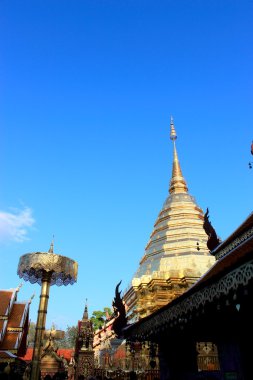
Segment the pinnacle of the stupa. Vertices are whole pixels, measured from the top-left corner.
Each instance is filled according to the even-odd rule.
[[[82,320],[84,321],[88,321],[89,319],[88,315],[88,311],[87,298],[86,301],[84,311]]]
[[[176,148],[176,142],[177,136],[173,120],[171,117],[170,128],[170,138],[173,143],[173,157],[172,174],[169,187],[169,193],[158,216],[138,268],[132,279],[131,286],[135,292],[140,291],[140,295],[146,293],[152,288],[153,295],[159,287],[162,301],[160,306],[167,301],[184,291],[180,289],[177,291],[173,290],[169,293],[167,285],[176,284],[185,284],[184,290],[185,290],[198,280],[210,267],[215,262],[207,247],[207,241],[208,237],[203,227],[204,217],[203,211],[197,204],[194,197],[189,194],[186,182],[183,176]],[[140,306],[142,295],[135,296],[129,292],[125,294],[125,299],[130,308],[133,306],[133,299],[138,299],[139,306],[135,309],[145,308],[144,302],[157,302],[158,297],[152,296],[148,301],[147,297],[143,297],[143,305]],[[165,283],[167,284],[166,292],[162,290],[162,286],[165,290]],[[150,308],[154,311],[154,305]]]

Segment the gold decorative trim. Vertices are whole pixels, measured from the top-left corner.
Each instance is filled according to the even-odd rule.
[[[207,303],[209,303],[219,299],[223,295],[228,295],[231,290],[237,290],[240,285],[246,286],[253,277],[253,260],[230,272],[223,278],[215,283],[203,289],[188,297],[181,302],[163,311],[144,322],[139,326],[133,327],[133,333],[130,333],[130,339],[147,340],[151,336],[161,330],[169,324],[177,324],[183,322],[188,318],[190,313],[202,306],[202,307]]]
[[[228,253],[248,239],[252,237],[253,237],[253,227],[247,231],[234,240],[223,249],[222,248],[219,252],[219,249],[217,254],[215,254],[215,251],[213,252],[217,260],[223,257]]]

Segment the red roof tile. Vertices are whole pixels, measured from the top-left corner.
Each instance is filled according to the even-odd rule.
[[[15,350],[20,356],[24,353],[26,349],[26,341],[28,330],[28,326],[29,310],[30,302],[16,302],[19,288],[15,288],[17,289],[0,290],[0,350],[6,351],[9,350]]]
[[[13,327],[17,328],[19,327],[23,327],[21,322],[24,314],[26,303],[15,303],[13,306],[11,314],[8,321],[8,328],[13,328]]]
[[[32,360],[33,352],[33,348],[29,347],[28,347],[25,355],[19,358],[27,362],[30,362]]]
[[[7,316],[7,310],[10,303],[10,301],[12,297],[15,290],[13,289],[14,290],[10,289],[12,290],[0,290],[0,300],[1,298],[0,307],[0,316]]]
[[[59,357],[60,355],[60,357],[63,356],[67,361],[71,361],[70,360],[74,353],[74,349],[58,349],[57,353]]]
[[[74,353],[74,350],[72,349],[58,349],[57,354],[59,357],[63,356],[67,361],[70,361],[71,358]],[[19,358],[27,362],[30,362],[32,360],[33,352],[33,348],[29,347],[28,349],[27,347],[26,355],[25,355]]]
[[[3,342],[1,341],[5,338],[4,337],[6,330],[8,321],[7,319],[5,320],[0,320],[0,342]]]
[[[3,342],[0,345],[0,350],[15,350],[17,349],[16,344],[18,337],[20,333],[18,332],[7,332],[5,335]]]

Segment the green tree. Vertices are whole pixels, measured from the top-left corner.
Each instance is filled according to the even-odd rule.
[[[74,348],[75,346],[76,339],[77,335],[77,326],[67,326],[64,337],[63,339],[58,339],[56,340],[56,344],[61,348]],[[35,333],[36,327],[36,323],[32,322],[30,322],[27,339],[29,348],[34,346]],[[57,325],[53,323],[52,324],[51,329],[56,329],[57,331]]]
[[[64,338],[57,341],[59,347],[62,348],[74,348],[75,346],[77,335],[78,330],[77,326],[67,326]]]
[[[34,346],[35,334],[36,327],[36,323],[32,322],[30,322],[28,333],[27,340],[28,347],[32,347]]]
[[[112,315],[112,310],[108,307],[104,307],[103,311],[93,311],[93,313],[91,319],[93,325],[93,329],[96,331],[97,329],[101,329],[103,327],[107,320],[109,320]]]

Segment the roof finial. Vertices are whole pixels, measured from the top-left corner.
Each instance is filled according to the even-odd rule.
[[[30,298],[29,303],[30,305],[32,301],[35,296],[35,294],[34,292]]]
[[[88,320],[88,308],[87,303],[87,299],[86,297],[85,307],[83,315],[83,320]]]
[[[251,153],[253,156],[253,141],[252,139],[251,148]],[[252,169],[253,163],[253,162],[249,162],[249,164],[248,164],[250,169]]]
[[[175,130],[173,116],[171,116],[170,121],[170,138],[173,142],[174,141],[177,139],[176,131]]]
[[[54,234],[53,237],[52,241],[50,245],[50,247],[48,251],[48,253],[54,253]]]
[[[177,136],[174,124],[173,118],[171,115],[170,126],[170,138],[173,142],[174,147],[173,160],[172,178],[171,178],[169,191],[171,194],[174,193],[185,193],[189,192],[187,187],[186,182],[183,176],[178,158],[175,141],[177,138]]]

